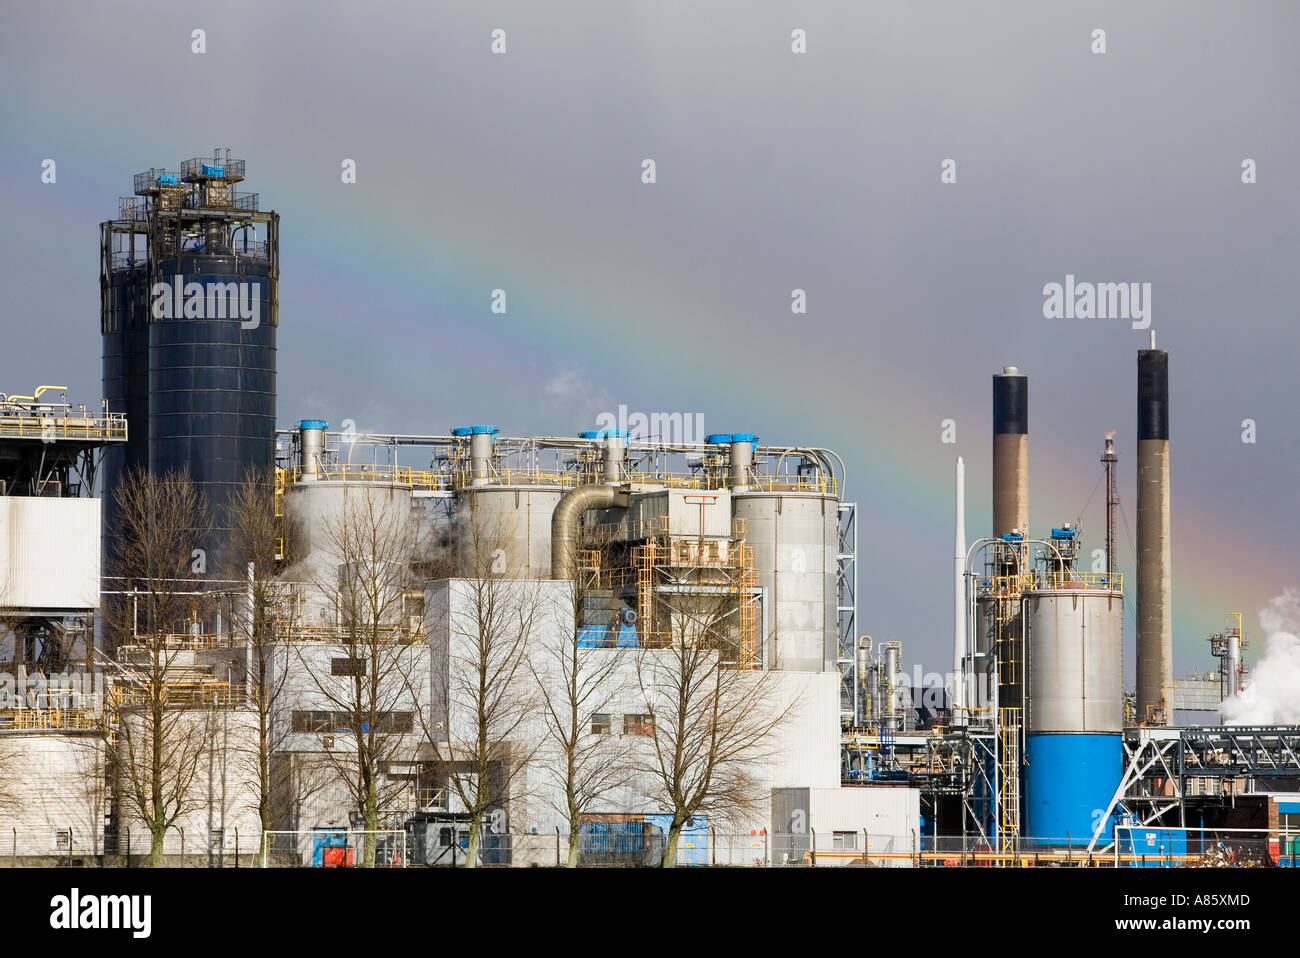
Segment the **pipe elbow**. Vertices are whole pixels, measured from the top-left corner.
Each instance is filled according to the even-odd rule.
[[[562,497],[552,516],[552,533],[551,578],[557,580],[572,579],[575,571],[575,549],[579,523],[583,514],[590,511],[613,508],[626,508],[630,503],[630,487],[617,487],[610,485],[587,485],[573,489]]]

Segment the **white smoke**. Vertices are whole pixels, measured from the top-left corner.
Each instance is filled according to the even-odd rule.
[[[1222,703],[1221,714],[1225,725],[1285,725],[1300,724],[1300,590],[1292,588],[1272,600],[1267,608],[1260,612],[1260,622],[1267,634],[1264,654],[1252,671],[1249,680],[1240,692]]]

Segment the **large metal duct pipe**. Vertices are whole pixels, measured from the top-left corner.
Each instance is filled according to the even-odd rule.
[[[1173,685],[1171,580],[1168,352],[1154,347],[1153,333],[1150,348],[1138,351],[1137,477],[1137,639],[1138,717],[1140,722],[1168,723],[1171,718],[1167,698]]]
[[[1000,536],[1015,530],[1028,537],[1028,380],[1014,365],[993,376],[993,536]]]
[[[469,438],[469,486],[480,487],[488,484],[491,476],[494,440],[499,430],[494,425],[474,425],[452,428],[452,436]]]
[[[325,430],[330,426],[328,422],[321,420],[302,420],[299,429],[299,477],[301,481],[313,481],[318,478],[320,460],[324,450]]]
[[[551,578],[558,580],[572,580],[576,573],[576,550],[579,522],[583,514],[589,511],[614,508],[626,508],[630,503],[630,490],[626,487],[616,487],[609,485],[587,485],[573,489],[561,498],[552,516],[551,565]]]

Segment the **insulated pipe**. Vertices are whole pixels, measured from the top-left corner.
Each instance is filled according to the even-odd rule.
[[[729,447],[729,485],[733,491],[745,491],[749,484],[749,473],[753,465],[754,449],[758,438],[751,434],[738,433],[732,435]]]
[[[576,548],[579,521],[584,513],[598,509],[625,508],[630,504],[630,490],[626,487],[617,488],[610,485],[588,485],[572,489],[561,498],[552,516],[551,561],[551,578],[558,580],[573,580],[576,572]]]
[[[486,485],[490,474],[490,467],[493,443],[493,437],[491,433],[476,433],[471,436],[470,443],[471,477],[471,485],[476,487]]]
[[[997,537],[1015,530],[1028,537],[1028,380],[1014,365],[993,376],[993,535]]]
[[[965,566],[966,552],[964,502],[965,471],[963,457],[957,457],[955,465],[955,507],[956,511],[954,569],[954,654],[953,677],[953,724],[964,724],[965,692],[964,665],[967,654],[967,606],[965,584]]]
[[[495,438],[499,430],[493,425],[471,425],[473,426],[456,427],[451,430],[453,441],[469,438],[469,478],[471,487],[486,486],[490,482]],[[354,437],[354,442],[360,437]]]
[[[1169,412],[1167,351],[1155,348],[1152,334],[1151,348],[1138,351],[1137,480],[1137,639],[1138,721],[1166,724],[1172,718],[1166,698],[1173,684],[1172,651]]]
[[[859,640],[856,655],[856,690],[857,706],[855,718],[856,727],[863,727],[870,724],[872,716],[867,714],[868,704],[868,692],[867,683],[871,668],[872,640],[869,635],[862,635]]]
[[[321,420],[302,420],[299,429],[299,472],[301,481],[314,481],[318,476],[320,459],[324,450],[325,431],[329,426],[328,422]]]
[[[884,676],[887,690],[888,713],[886,717],[890,727],[897,731],[903,729],[901,699],[899,694],[897,678],[899,672],[900,648],[897,644],[891,644],[884,645]]]
[[[624,477],[624,467],[626,456],[626,437],[622,432],[615,430],[609,430],[606,434],[604,439],[602,463],[602,475],[604,482],[612,484],[621,481]]]
[[[1227,654],[1228,673],[1225,685],[1225,699],[1234,695],[1238,692],[1238,679],[1241,663],[1241,615],[1237,612],[1238,625],[1236,630],[1229,633]]]

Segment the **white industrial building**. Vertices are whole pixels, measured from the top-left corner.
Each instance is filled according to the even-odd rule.
[[[508,678],[492,677],[518,715],[494,747],[494,767],[510,781],[485,817],[484,862],[552,864],[570,830],[562,781],[563,755],[538,704],[562,694],[566,649],[601,678],[582,706],[582,743],[619,753],[618,774],[584,806],[583,828],[663,835],[670,806],[654,772],[655,714],[663,715],[675,648],[692,639],[695,618],[712,617],[710,662],[737,688],[752,688],[761,714],[782,719],[727,769],[744,780],[745,806],[714,800],[682,833],[682,862],[806,861],[814,833],[829,865],[905,849],[920,823],[915,789],[840,787],[839,730],[854,702],[843,668],[852,642],[851,546],[846,550],[833,452],[760,445],[751,434],[729,434],[686,448],[638,442],[612,430],[571,439],[500,440],[492,427],[472,427],[421,440],[433,449],[431,470],[344,464],[322,422],[292,433],[277,500],[286,540],[276,645],[272,651],[274,811],[277,851],[320,857],[313,831],[360,829],[354,758],[363,735],[380,754],[376,787],[382,828],[391,833],[417,820],[463,840],[468,817],[452,778],[464,778],[466,743],[477,734],[465,670],[474,664],[486,632],[505,637],[517,659]],[[100,596],[98,499],[0,497],[0,531],[5,531],[3,602],[58,623],[15,645],[14,660],[43,682],[30,710],[10,710],[9,761],[41,770],[14,785],[12,857],[28,861],[110,861],[149,854],[149,833],[120,764],[135,721],[128,707],[149,664],[145,639],[120,644],[112,663],[97,659],[89,681],[54,678],[56,645],[69,615],[89,622]],[[251,706],[252,652],[246,643],[239,583],[213,583],[225,599],[167,638],[174,734],[190,728],[202,746],[193,753],[164,843],[165,861],[215,864],[259,853],[257,713]],[[380,671],[368,693],[375,726],[357,722],[353,692]],[[346,541],[351,516],[376,532],[366,550]],[[490,591],[496,624],[483,624],[484,588]],[[105,688],[118,711],[104,709]]]

